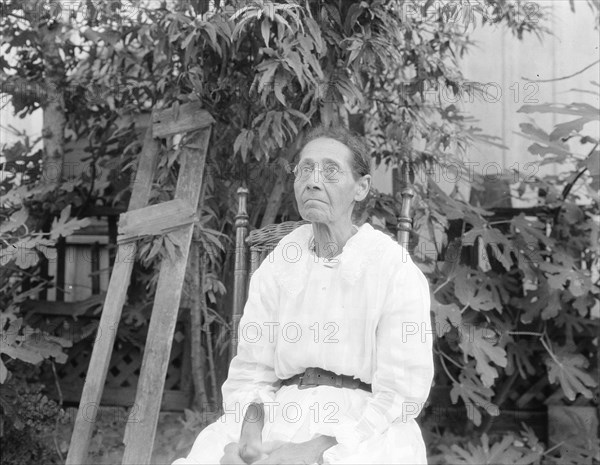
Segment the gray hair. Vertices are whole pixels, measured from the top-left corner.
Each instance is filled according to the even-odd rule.
[[[358,178],[365,175],[371,174],[371,167],[368,148],[364,138],[353,133],[344,127],[339,125],[333,126],[327,126],[319,125],[310,130],[304,138],[302,145],[302,149],[310,142],[319,138],[329,138],[337,141],[348,147],[352,155],[352,159],[351,166],[354,177]]]

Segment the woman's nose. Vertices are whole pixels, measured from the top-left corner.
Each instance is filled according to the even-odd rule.
[[[310,173],[306,180],[306,188],[311,189],[321,189],[320,171],[316,170],[315,170]]]

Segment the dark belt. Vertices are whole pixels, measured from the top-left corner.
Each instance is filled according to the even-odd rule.
[[[371,385],[363,382],[359,379],[346,375],[337,375],[336,373],[316,367],[306,368],[305,372],[295,375],[288,379],[282,380],[281,385],[290,385],[294,384],[298,385],[298,389],[304,389],[321,385],[326,385],[340,388],[361,389],[372,393]]]

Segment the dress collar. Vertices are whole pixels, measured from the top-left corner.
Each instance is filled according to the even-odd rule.
[[[316,255],[316,250],[314,236],[311,232],[311,235],[308,245],[309,252],[310,252],[314,255]],[[359,231],[359,227],[354,224],[352,226],[353,233],[347,241],[345,246],[344,247],[344,251],[346,247],[346,246],[355,236],[358,232]],[[311,227],[311,231],[312,231],[312,225]],[[336,257],[333,258],[337,258],[337,255]]]
[[[283,238],[275,249],[276,278],[284,289],[290,294],[294,295],[300,292],[304,286],[306,281],[302,275],[308,272],[316,257],[310,246],[313,235],[311,224],[306,224],[299,227]],[[355,284],[367,267],[367,262],[380,256],[376,250],[383,247],[384,243],[381,239],[386,236],[378,232],[369,223],[365,223],[357,228],[357,232],[349,238],[340,254],[328,262],[335,263],[341,277],[351,285]],[[290,260],[284,259],[293,255],[298,259]],[[289,253],[291,248],[295,249],[293,254]],[[301,253],[299,255],[295,253],[297,251]]]

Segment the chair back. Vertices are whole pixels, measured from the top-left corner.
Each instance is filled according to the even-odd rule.
[[[247,297],[248,287],[250,278],[270,252],[274,249],[281,239],[298,227],[309,222],[305,220],[284,222],[277,224],[273,224],[248,232],[249,226],[249,220],[247,211],[248,189],[241,187],[237,190],[238,198],[238,211],[235,218],[236,239],[233,299],[232,326],[233,330],[229,354],[229,362],[237,354],[238,330],[239,323]],[[401,193],[402,201],[400,214],[398,218],[398,232],[397,241],[407,249],[412,228],[412,219],[410,211],[414,190],[410,187],[405,187]]]

